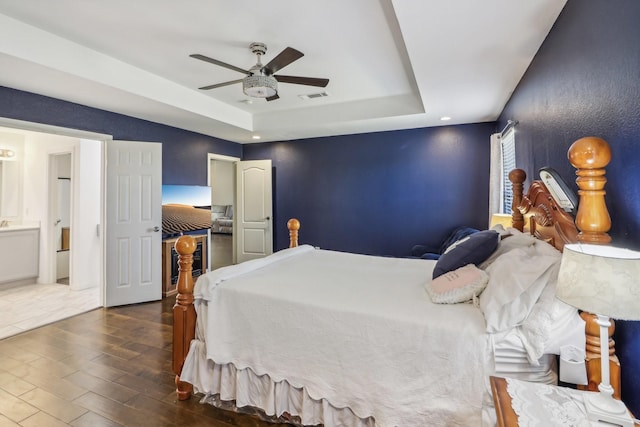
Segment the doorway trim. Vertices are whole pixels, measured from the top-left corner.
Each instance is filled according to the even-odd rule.
[[[208,153],[207,158],[207,180],[206,185],[210,185],[211,179],[211,162],[212,160],[229,162],[234,163],[241,161],[241,158],[231,156],[212,153]],[[237,258],[236,255],[236,233],[234,233],[232,240],[232,262],[235,263]],[[211,230],[209,230],[208,235],[208,253],[211,254],[212,243],[212,239]],[[211,255],[209,255],[207,260],[208,264],[208,271],[211,271]],[[235,231],[235,225],[236,217],[234,213],[234,225],[233,227]],[[236,192],[236,184],[234,181],[234,195]],[[233,209],[235,213],[235,199],[234,201]]]
[[[55,214],[58,210],[55,204],[59,204],[59,195],[58,183],[59,175],[58,160],[61,156],[70,155],[70,164],[69,177],[71,184],[69,195],[69,222],[73,225],[74,217],[74,213],[72,208],[75,202],[74,197],[75,192],[73,187],[76,183],[73,166],[75,158],[75,149],[56,151],[48,151],[48,184],[49,196],[47,211],[48,233],[48,244],[43,255],[47,257],[48,269],[43,279],[48,283],[56,283],[58,279],[57,245],[58,237],[58,229],[57,224],[52,226],[56,221]],[[69,283],[72,283],[73,267],[73,253],[69,250],[68,270],[69,272]],[[72,227],[69,238],[72,240],[71,234],[73,229]]]
[[[100,142],[104,145],[109,141],[113,140],[113,136],[111,135],[62,127],[40,123],[13,119],[4,117],[0,117],[0,127],[4,127],[29,132],[35,132],[76,138]],[[104,306],[105,300],[105,271],[106,267],[105,252],[105,239],[101,229],[106,220],[105,205],[101,206],[101,225],[97,231],[100,235],[101,259],[99,275],[100,300],[99,302],[100,306]],[[102,169],[100,173],[101,186],[104,193],[104,166],[106,160],[103,155],[102,162]],[[47,229],[42,231],[43,226],[41,223],[41,240],[42,238],[42,233],[46,232],[48,237],[51,229],[49,224],[46,225]],[[52,270],[50,267],[46,274],[51,276]],[[101,194],[100,200],[104,200],[104,194]],[[53,150],[47,154],[49,155],[54,154]],[[49,213],[44,216],[48,219]],[[49,178],[50,174],[48,171],[47,175]],[[73,219],[71,226],[73,229]],[[70,266],[72,271],[74,266]]]
[[[28,131],[46,133],[64,136],[86,139],[101,141],[106,141],[114,139],[112,135],[74,129],[45,124],[0,117],[0,126],[10,128]]]

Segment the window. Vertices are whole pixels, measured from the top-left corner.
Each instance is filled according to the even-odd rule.
[[[501,177],[501,213],[511,213],[512,211],[513,192],[511,183],[509,179],[509,173],[516,168],[515,153],[515,131],[513,127],[500,137]]]
[[[511,214],[511,207],[513,199],[512,185],[508,178],[509,172],[516,167],[515,156],[515,131],[514,127],[517,122],[510,120],[502,132],[492,134],[490,139],[491,149],[489,190],[489,215],[490,221],[494,214]]]

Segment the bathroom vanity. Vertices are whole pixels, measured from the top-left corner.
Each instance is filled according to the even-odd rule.
[[[22,281],[33,279],[34,284],[38,276],[39,270],[39,226],[35,225],[9,225],[0,227],[0,285],[7,283]]]

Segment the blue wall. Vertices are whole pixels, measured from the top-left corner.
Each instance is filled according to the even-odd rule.
[[[571,143],[583,136],[599,136],[608,141],[612,149],[612,160],[607,169],[606,199],[612,219],[611,235],[615,245],[640,249],[640,47],[640,2],[636,0],[569,0],[560,16],[499,119],[501,127],[510,119],[519,120],[516,136],[517,165],[525,169],[530,177],[542,166],[549,165],[557,169],[576,190],[574,170],[567,161],[566,153]],[[622,398],[637,416],[640,411],[640,322],[617,322],[616,342],[623,369]]]
[[[272,159],[274,168],[275,242],[276,250],[289,246],[285,223],[291,216],[301,220],[300,240],[327,249],[379,255],[407,256],[412,246],[421,243],[437,245],[452,228],[463,225],[485,228],[488,221],[488,174],[490,157],[489,140],[496,123],[405,130],[270,143],[252,144],[243,146],[243,160]]]
[[[0,86],[0,117],[32,122],[111,135],[118,140],[161,142],[163,154],[163,184],[188,184],[207,185],[207,153],[215,153],[237,157],[241,157],[241,145],[231,142],[176,128],[97,109],[73,103]]]

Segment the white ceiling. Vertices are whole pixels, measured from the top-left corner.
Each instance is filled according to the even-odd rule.
[[[0,0],[0,85],[37,93],[242,143],[253,142],[252,135],[261,135],[261,141],[286,140],[322,136],[492,121],[497,118],[567,0],[270,0],[55,0]],[[254,41],[266,43],[265,64],[289,45],[306,55],[281,70],[278,74],[331,79],[326,88],[279,83],[279,100],[269,102],[244,96],[241,83],[201,92],[198,87],[243,78],[238,72],[188,57],[196,52],[248,70],[257,60],[247,47]],[[324,91],[330,96],[303,100],[299,96]],[[451,116],[450,122],[441,122],[441,116]]]

